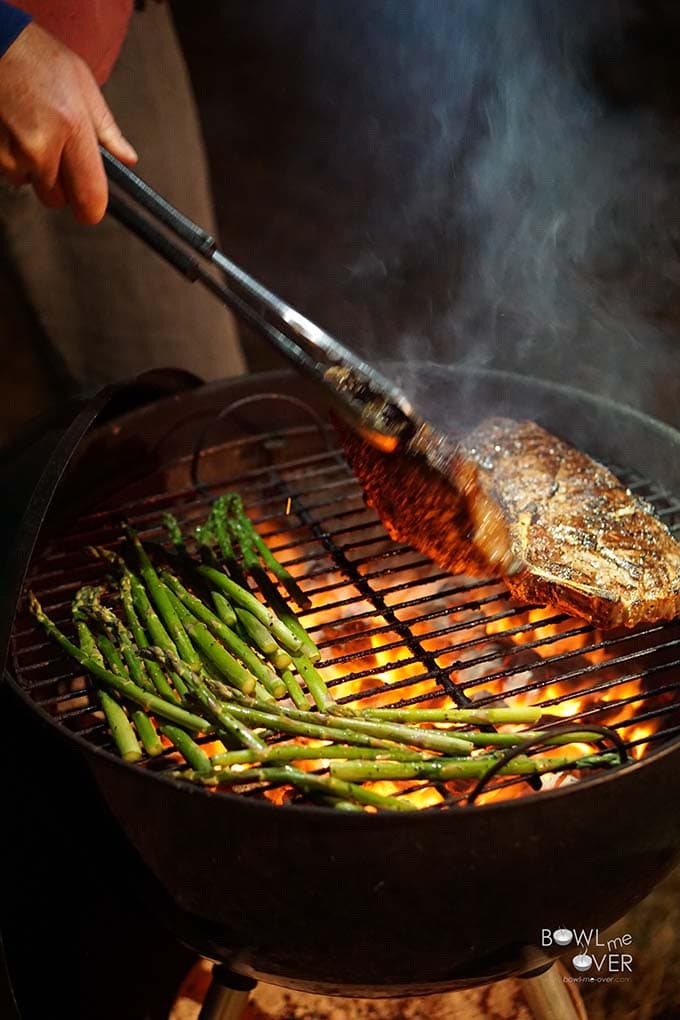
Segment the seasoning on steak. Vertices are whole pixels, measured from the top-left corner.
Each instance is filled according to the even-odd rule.
[[[452,501],[447,515],[438,504],[445,494],[440,487],[427,493],[427,469],[421,453],[407,449],[384,455],[346,434],[347,458],[365,489],[368,502],[375,508],[392,536],[417,548],[449,570],[482,574],[500,560],[493,557],[494,535],[500,534],[501,522],[510,538],[512,570],[503,569],[511,595],[524,603],[547,604],[582,617],[604,629],[672,618],[680,614],[680,546],[647,503],[631,494],[608,469],[531,422],[498,418],[485,420],[446,452],[460,491]]]

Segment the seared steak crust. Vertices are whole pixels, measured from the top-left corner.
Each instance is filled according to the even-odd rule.
[[[532,422],[500,418],[487,420],[463,437],[450,463],[458,478],[467,477],[466,498],[458,497],[446,522],[438,509],[431,527],[426,503],[421,514],[409,496],[410,458],[401,453],[381,454],[357,440],[346,449],[367,496],[392,535],[424,552],[447,569],[479,573],[488,572],[494,556],[488,557],[489,541],[484,529],[470,528],[470,519],[503,521],[509,534],[513,557],[512,570],[503,569],[511,595],[522,602],[549,605],[584,618],[603,629],[674,618],[680,613],[680,546],[649,505],[626,489],[608,469]]]

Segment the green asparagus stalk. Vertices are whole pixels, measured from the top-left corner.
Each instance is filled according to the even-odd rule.
[[[290,573],[276,558],[253,525],[244,508],[240,495],[236,493],[231,493],[226,502],[226,511],[229,515],[233,526],[238,527],[239,543],[243,551],[244,542],[256,550],[265,566],[282,584],[288,593],[301,608],[306,609],[311,608],[311,602],[308,596],[300,587],[297,581]]]
[[[232,580],[242,588],[248,591],[248,582],[239,562],[229,534],[224,516],[216,513],[214,504],[208,520],[212,532],[214,541],[220,551],[223,561],[226,565],[228,573]],[[214,557],[212,565],[218,567],[218,559]]]
[[[150,602],[143,584],[139,579],[127,566],[124,559],[117,553],[104,547],[92,547],[88,550],[97,558],[102,558],[116,566],[121,573],[121,596],[138,648],[147,647],[149,643],[144,635],[136,614],[138,613],[148,630],[152,642],[162,647],[174,648],[173,643]],[[175,695],[171,690],[165,677],[161,678],[157,671],[151,676],[161,697],[168,697],[168,691],[174,699]],[[178,695],[182,700],[187,692],[180,678],[175,674],[173,681]]]
[[[146,646],[151,642],[174,652],[176,646],[150,601],[145,587],[136,575],[129,573],[133,604],[144,624],[150,639]],[[186,699],[187,689],[178,673],[172,673],[171,677],[173,685],[181,700]]]
[[[83,653],[95,659],[100,665],[104,666],[104,658],[98,647],[94,636],[87,625],[80,617],[85,610],[83,605],[82,588],[74,600],[73,609],[78,632],[80,649]],[[152,757],[156,756],[162,752],[162,745],[159,739],[152,721],[141,709],[134,709],[131,714],[132,721],[145,752]],[[106,708],[102,704],[107,720],[111,724]],[[132,742],[129,747],[134,750]],[[105,697],[110,699],[109,694]]]
[[[191,769],[201,775],[212,772],[211,761],[199,745],[183,730],[177,727],[167,724],[160,727],[161,733],[169,739],[173,745],[182,755]]]
[[[598,733],[585,731],[576,731],[572,733],[551,735],[550,730],[524,730],[511,733],[483,732],[464,729],[456,729],[455,731],[447,730],[478,747],[494,747],[507,748],[515,746],[527,740],[537,741],[546,746],[559,746],[577,743],[592,743],[602,739],[602,735]]]
[[[127,668],[109,636],[103,633],[99,633],[96,638],[97,644],[105,661],[111,670],[123,679],[129,679],[129,674]]]
[[[236,560],[236,555],[231,539],[235,539],[239,546],[246,571],[250,572],[259,566],[260,561],[253,544],[250,540],[248,534],[242,529],[240,521],[232,520],[227,514],[227,502],[231,502],[231,494],[220,497],[214,501],[211,516],[213,527],[222,553],[230,568]]]
[[[211,594],[217,615],[224,624],[233,628],[237,622],[237,618],[234,610],[225,597],[221,593],[211,590]]]
[[[165,589],[168,599],[171,603],[175,612],[189,636],[225,678],[236,688],[245,694],[251,694],[255,686],[255,677],[240,663],[231,655],[202,622],[196,619],[176,596],[169,589]],[[186,663],[191,666],[200,666],[200,660],[197,655],[197,662]]]
[[[202,564],[198,571],[209,580],[213,586],[226,594],[230,601],[248,610],[265,626],[270,630],[278,643],[291,653],[296,653],[300,651],[302,643],[275,614],[248,591],[237,584],[222,571]]]
[[[426,708],[408,707],[406,708],[369,708],[359,710],[362,717],[381,720],[414,723],[424,722],[443,723],[457,723],[473,725],[516,724],[529,724],[537,722],[544,713],[544,709],[536,707],[516,708],[490,708],[486,709],[464,708]]]
[[[271,730],[284,732],[321,739],[332,739],[350,744],[362,744],[361,736],[370,742],[368,746],[389,747],[395,744],[418,747],[428,750],[441,751],[450,755],[469,754],[473,747],[472,743],[445,731],[421,730],[414,727],[366,720],[320,712],[304,711],[278,704],[261,705],[234,692],[230,704],[231,711],[240,717],[249,720],[252,725],[261,725]]]
[[[281,673],[281,678],[285,685],[292,701],[296,708],[304,710],[309,710],[309,703],[296,677],[290,669],[284,669]]]
[[[128,624],[137,649],[142,650],[149,647],[149,641],[136,613],[132,595],[130,574],[126,572],[121,578],[120,587],[121,599]],[[177,700],[177,694],[170,685],[167,679],[155,660],[145,662],[146,669],[156,690],[161,697],[169,701]]]
[[[197,525],[194,530],[194,535],[201,561],[205,563],[217,566],[217,559],[214,552],[215,537],[210,520],[202,524]]]
[[[292,656],[282,648],[277,645],[276,649],[271,653],[267,657],[274,667],[280,672],[289,669],[292,663]]]
[[[240,609],[235,612],[224,597],[218,592],[212,592],[213,601],[220,620],[231,628],[240,621],[244,624],[242,617],[246,617],[252,633],[248,632],[248,627],[244,628],[260,651],[270,660],[277,670],[283,670],[290,666],[292,660],[290,654],[280,647],[271,634],[248,610]]]
[[[383,780],[395,781],[417,779],[433,781],[444,781],[458,779],[481,778],[499,760],[493,754],[463,760],[441,758],[419,762],[345,761],[331,762],[330,771],[333,776],[346,781],[361,782]],[[518,756],[500,768],[498,775],[528,775],[556,771],[567,768],[575,769],[609,767],[619,762],[618,754],[609,752],[598,755],[584,756]]]
[[[134,546],[140,566],[141,575],[150,597],[181,658],[189,665],[198,666],[200,662],[197,651],[193,647],[176,611],[176,607],[168,596],[168,591],[161,581],[143,545],[134,530],[128,525],[124,525],[124,530],[127,538]]]
[[[32,591],[29,595],[29,606],[36,619],[51,637],[69,654],[97,679],[119,693],[126,699],[157,715],[176,723],[191,732],[209,732],[211,727],[207,720],[184,709],[175,702],[171,703],[139,687],[130,680],[125,679],[106,669],[94,658],[90,657],[64,635],[43,610]]]
[[[237,750],[224,752],[212,757],[211,761],[213,766],[229,767],[238,764],[289,762],[307,760],[327,760],[336,759],[351,760],[358,759],[362,761],[371,760],[404,761],[422,762],[424,752],[395,747],[390,749],[340,745],[310,746],[284,744],[286,745],[269,745],[263,753],[249,750]]]
[[[244,746],[256,750],[259,754],[266,750],[266,745],[233,710],[231,703],[228,709],[213,695],[207,682],[207,677],[201,670],[182,662],[176,654],[160,648],[152,646],[144,655],[152,655],[167,668],[181,673],[183,679],[194,696],[214,721],[218,728],[239,739]]]
[[[291,735],[323,740],[332,740],[360,746],[388,748],[392,746],[389,742],[349,730],[333,728],[316,723],[317,715],[308,712],[304,719],[292,719],[287,717],[278,703],[270,702],[265,704],[243,697],[221,685],[217,688],[218,698],[229,697],[228,709],[231,715],[241,721],[245,725],[266,729],[274,733],[287,733]],[[168,669],[180,669],[185,680],[192,671],[173,654],[153,647],[149,651]],[[214,686],[208,677],[199,677],[209,689]],[[266,746],[260,742],[259,750]]]
[[[181,553],[186,553],[186,548],[181,528],[177,519],[173,514],[167,512],[162,515],[163,523],[173,546]]]
[[[325,710],[334,705],[334,701],[321,675],[306,654],[293,655],[293,663],[298,673],[304,680],[315,703],[320,710]]]
[[[281,595],[264,570],[259,568],[253,571],[257,584],[271,609],[285,625],[291,633],[297,637],[301,643],[300,654],[306,655],[312,662],[316,662],[320,657],[320,651],[303,626],[298,617],[287,602]]]
[[[148,676],[145,665],[138,655],[132,637],[122,622],[112,610],[102,604],[100,594],[96,589],[81,589],[83,607],[89,614],[117,637],[129,676],[139,686],[153,692],[154,686]]]
[[[212,634],[222,642],[246,667],[253,677],[261,682],[267,691],[275,697],[283,697],[286,692],[285,685],[279,678],[253,651],[244,641],[199,599],[188,591],[174,575],[164,570],[161,574],[161,579],[195,619],[208,627]],[[249,685],[252,692],[254,686]]]
[[[131,712],[131,717],[145,751],[152,757],[156,756],[162,752],[162,745],[151,721],[141,709],[137,709]],[[125,679],[130,678],[131,674],[122,659],[113,643],[107,634],[99,634],[97,638],[98,645],[104,658],[113,672]],[[154,690],[148,682],[142,688],[148,690]],[[131,678],[136,681],[136,676]]]
[[[255,647],[265,655],[269,655],[276,651],[279,646],[270,631],[254,616],[248,611],[241,608],[236,608],[236,615],[243,631],[253,643]]]
[[[256,768],[244,770],[215,769],[205,777],[197,773],[178,773],[178,778],[188,778],[201,781],[216,780],[218,784],[237,784],[241,785],[264,782],[291,785],[307,793],[325,795],[338,799],[358,803],[388,810],[414,810],[413,806],[403,800],[393,797],[383,796],[361,786],[339,780],[333,777],[315,775],[285,765],[278,767]]]
[[[138,741],[131,723],[121,705],[105,691],[100,690],[97,695],[116,746],[122,758],[127,761],[132,762],[139,761],[142,756],[142,750]]]
[[[365,809],[359,804],[357,804],[337,798],[326,796],[317,796],[314,799],[316,803],[325,806],[344,811],[361,812]]]
[[[75,601],[73,614],[76,621],[76,625],[78,636],[80,649],[83,654],[97,662],[103,667],[105,665],[103,657],[96,643],[95,637],[86,622],[77,616],[78,612]]]
[[[132,720],[145,751],[151,757],[155,757],[161,754],[163,750],[163,746],[158,736],[153,722],[146,713],[139,709],[134,709],[131,714]]]

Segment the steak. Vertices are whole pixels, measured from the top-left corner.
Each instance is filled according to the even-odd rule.
[[[680,545],[646,502],[632,494],[607,468],[530,421],[497,418],[487,419],[439,454],[448,458],[448,470],[454,484],[448,493],[429,466],[432,455],[425,436],[416,436],[408,446],[391,454],[382,453],[345,431],[342,438],[351,465],[363,487],[368,503],[374,507],[393,538],[412,545],[450,571],[483,574],[500,567],[512,596],[523,603],[548,605],[581,617],[604,629],[674,618],[680,613]]]

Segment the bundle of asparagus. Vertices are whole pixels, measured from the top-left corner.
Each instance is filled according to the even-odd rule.
[[[344,810],[413,810],[409,797],[381,794],[372,787],[376,780],[447,782],[482,777],[491,769],[507,775],[530,775],[550,771],[607,767],[619,762],[611,753],[543,755],[518,754],[506,763],[498,755],[529,740],[551,746],[597,742],[601,734],[588,731],[566,735],[542,730],[492,731],[490,727],[505,724],[521,726],[538,722],[541,709],[352,709],[336,704],[316,664],[320,653],[290,604],[306,609],[311,601],[285,567],[277,561],[249,519],[239,495],[233,492],[215,500],[207,519],[195,530],[193,555],[175,517],[164,515],[172,553],[160,546],[153,554],[129,525],[124,527],[130,556],[123,557],[105,547],[90,550],[113,567],[116,577],[105,587],[83,587],[71,605],[77,644],[57,627],[31,592],[30,609],[43,628],[89,673],[96,686],[98,701],[120,755],[128,761],[157,757],[169,746],[182,763],[173,774],[184,780],[212,786],[262,784],[290,787],[320,803]],[[200,739],[219,740],[226,749],[208,757]],[[308,761],[321,772],[295,766]]]

